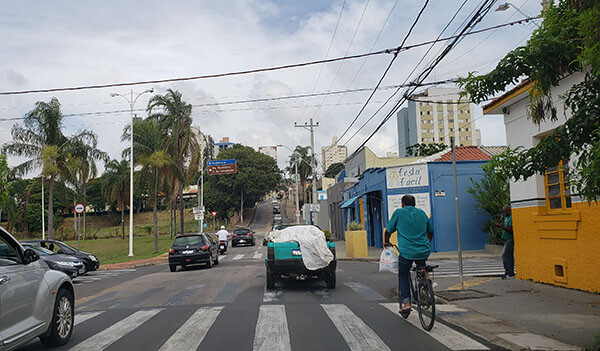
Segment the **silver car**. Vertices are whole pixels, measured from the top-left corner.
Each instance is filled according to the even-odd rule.
[[[66,344],[72,336],[74,320],[74,288],[68,276],[61,272],[49,268],[32,249],[24,249],[7,231],[0,227],[0,350],[11,350],[25,344],[38,337],[45,346],[58,346]]]

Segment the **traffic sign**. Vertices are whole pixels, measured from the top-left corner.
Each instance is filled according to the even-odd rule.
[[[196,214],[202,214],[206,211],[204,211],[204,206],[198,206],[191,208],[193,209],[193,213]]]
[[[202,219],[203,213],[196,213],[194,214],[194,218],[196,221],[200,221]]]
[[[85,208],[84,208],[83,204],[79,203],[77,203],[74,207],[75,212],[78,214],[79,214],[83,213]]]
[[[229,159],[225,160],[213,160],[207,162],[207,170],[209,175],[215,175],[232,174],[237,173],[237,164],[235,159]]]
[[[211,213],[212,217],[216,217],[217,215],[217,211],[211,211]]]

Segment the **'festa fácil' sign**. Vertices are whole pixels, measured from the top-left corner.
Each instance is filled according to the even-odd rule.
[[[387,188],[402,188],[417,187],[428,186],[428,173],[427,164],[421,164],[419,165],[409,165],[397,167],[393,167],[386,169]]]

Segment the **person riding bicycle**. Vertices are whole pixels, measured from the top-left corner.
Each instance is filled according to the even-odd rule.
[[[411,294],[409,282],[409,273],[414,261],[418,267],[425,267],[425,262],[430,254],[430,241],[433,235],[433,228],[429,219],[424,211],[415,207],[416,202],[414,195],[404,195],[402,198],[402,208],[395,210],[390,221],[384,231],[384,247],[392,246],[389,240],[392,233],[397,231],[397,236],[399,255],[398,259],[399,263],[398,276],[399,291],[401,295],[401,303],[400,312],[405,313],[409,312],[411,308]]]

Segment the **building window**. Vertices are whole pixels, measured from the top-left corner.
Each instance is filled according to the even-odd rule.
[[[471,140],[471,137],[469,136],[464,137],[467,139],[465,140]]]
[[[568,169],[563,166],[563,161],[561,161],[558,166],[547,169],[544,176],[545,184],[545,192],[547,209],[552,210],[563,210],[572,207],[570,190],[566,179],[568,175]]]
[[[427,111],[427,115],[431,115],[431,111]]]
[[[439,140],[440,142],[444,142],[444,137],[440,137]]]
[[[469,119],[467,119],[469,118],[465,119],[465,123],[469,123]]]
[[[470,128],[465,128],[465,129],[468,133],[470,130]]]
[[[449,118],[448,123],[454,123],[454,119],[450,119]]]
[[[454,128],[449,128],[450,133],[451,132],[454,132]]]
[[[444,133],[444,129],[442,128],[440,128],[439,131],[440,133]]]
[[[423,115],[423,111],[420,111],[420,115]]]

